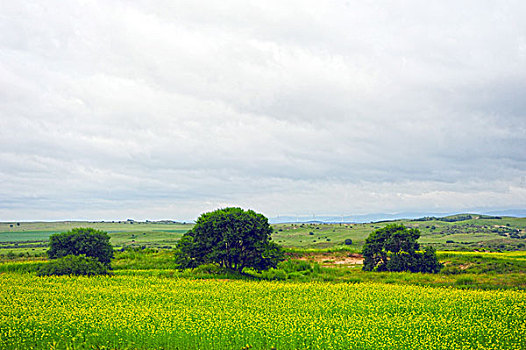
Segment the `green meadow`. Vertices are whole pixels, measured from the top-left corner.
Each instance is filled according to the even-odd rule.
[[[501,251],[526,249],[526,218],[502,217],[489,217],[466,214],[437,219],[415,220],[401,220],[359,224],[339,223],[328,224],[314,223],[299,223],[273,224],[273,240],[283,246],[289,248],[332,248],[344,245],[346,239],[352,240],[352,248],[359,252],[365,240],[372,231],[391,223],[401,223],[408,227],[418,228],[421,233],[420,243],[433,246],[438,250],[486,250]],[[108,232],[111,238],[111,242],[117,249],[128,247],[168,248],[173,247],[180,237],[191,228],[192,224],[169,221],[155,222],[141,222],[127,221],[105,222],[67,221],[69,222],[24,222],[0,223],[0,253],[10,250],[17,253],[29,251],[33,248],[44,248],[50,234],[67,231],[75,227],[91,227]],[[45,249],[34,249],[39,252]]]

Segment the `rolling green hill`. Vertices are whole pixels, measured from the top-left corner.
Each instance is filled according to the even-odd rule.
[[[343,223],[337,224],[313,223],[293,223],[272,225],[274,229],[273,240],[288,248],[331,248],[344,245],[345,240],[352,239],[352,245],[346,246],[352,250],[360,251],[366,237],[373,231],[391,223],[400,223],[410,227],[418,228],[421,232],[420,242],[426,245],[431,245],[440,250],[526,250],[526,218],[484,216],[471,214],[460,214],[441,218],[429,217],[410,220],[400,220],[358,224]],[[0,223],[0,254],[10,251],[14,253],[25,252],[41,252],[46,249],[49,236],[54,233],[67,231],[75,227],[90,227],[106,231],[110,234],[112,244],[118,249],[128,247],[171,248],[192,225],[170,221],[152,222],[119,221],[115,222],[95,222],[66,221],[62,222],[22,222]]]
[[[418,228],[421,233],[420,243],[431,245],[440,250],[472,250],[476,249],[509,250],[526,250],[526,218],[502,217],[494,217],[465,214],[461,214],[443,218],[426,218],[410,220],[383,221],[374,223],[354,224],[322,224],[306,223],[282,224],[274,225],[275,231],[274,240],[286,247],[325,248],[343,244],[346,239],[351,239],[354,247],[361,248],[366,237],[373,231],[393,223],[399,223],[409,227]]]

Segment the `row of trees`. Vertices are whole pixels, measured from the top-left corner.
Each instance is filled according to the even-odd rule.
[[[244,210],[240,208],[225,208],[202,214],[192,229],[185,233],[176,246],[175,259],[179,269],[192,268],[206,264],[215,264],[222,268],[234,271],[242,272],[244,268],[252,268],[259,271],[277,267],[278,263],[285,259],[283,249],[271,240],[272,229],[266,217],[251,210]],[[77,228],[67,232],[51,235],[47,255],[52,261],[40,270],[40,275],[63,274],[86,274],[90,275],[107,273],[111,266],[111,260],[114,255],[109,235],[105,232],[88,228]],[[375,231],[366,239],[363,250],[364,262],[363,271],[391,271],[438,272],[441,267],[432,248],[421,251],[417,241],[420,236],[418,229],[409,229],[401,225],[388,225],[383,228]]]
[[[271,241],[272,229],[264,216],[253,211],[245,211],[239,208],[226,208],[203,214],[198,219],[194,228],[185,234],[177,246],[176,259],[181,268],[187,268],[209,263],[215,263],[222,267],[234,270],[242,271],[244,267],[249,267],[259,270],[265,270],[271,267],[276,267],[279,262],[284,259],[284,253],[280,246]],[[419,251],[420,247],[417,241],[421,233],[416,229],[409,229],[402,225],[392,224],[375,231],[366,239],[363,250],[364,262],[363,271],[403,271],[433,273],[438,272],[442,266],[438,261],[434,249],[428,246],[423,251]]]

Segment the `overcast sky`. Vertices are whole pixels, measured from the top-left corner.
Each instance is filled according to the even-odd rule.
[[[458,212],[526,207],[526,5],[525,1],[280,1],[117,1],[113,0],[59,1],[5,1],[0,1],[0,220],[119,219],[169,219],[192,220],[205,211],[232,205],[253,209],[271,217],[279,215],[354,215],[370,213],[431,212]]]

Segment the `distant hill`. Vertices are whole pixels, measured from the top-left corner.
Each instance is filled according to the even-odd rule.
[[[478,213],[421,213],[411,212],[391,214],[382,213],[378,213],[359,215],[343,215],[338,216],[334,215],[320,216],[305,215],[291,216],[280,216],[268,219],[271,224],[288,223],[366,223],[373,222],[392,221],[404,219],[408,219],[439,218],[446,222],[449,217],[453,221],[457,221],[458,217],[469,219],[468,216],[483,216],[494,217],[498,216],[517,217],[519,218],[526,217],[526,209],[508,209],[506,210],[482,211]]]
[[[498,216],[506,216],[522,218],[526,218],[526,209],[509,209],[507,210],[499,210],[486,212],[483,214]]]

